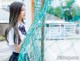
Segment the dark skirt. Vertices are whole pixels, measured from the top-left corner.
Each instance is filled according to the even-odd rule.
[[[18,61],[18,59],[19,53],[13,52],[9,60],[10,61]]]
[[[18,59],[19,53],[13,52],[9,60],[10,61],[18,61]],[[24,57],[24,61],[30,61],[30,59],[28,55],[28,53],[25,53]]]

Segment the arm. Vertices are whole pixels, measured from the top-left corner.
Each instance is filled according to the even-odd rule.
[[[21,45],[22,45],[22,42],[18,45],[14,43],[14,32],[13,27],[9,32],[8,37],[8,41],[10,46],[13,46],[13,50],[14,48],[16,52],[19,53]]]
[[[13,45],[17,53],[19,53],[22,43],[22,42],[18,45]]]

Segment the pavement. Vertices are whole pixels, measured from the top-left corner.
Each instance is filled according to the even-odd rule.
[[[7,42],[5,41],[0,41],[0,61],[8,61],[10,56],[12,52],[8,45],[7,46]]]

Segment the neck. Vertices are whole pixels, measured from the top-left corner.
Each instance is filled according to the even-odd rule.
[[[23,21],[19,20],[18,19],[18,23],[21,23]]]
[[[22,22],[22,18],[18,17],[18,22],[21,23]]]

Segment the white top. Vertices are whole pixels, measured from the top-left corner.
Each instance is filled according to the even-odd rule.
[[[9,31],[8,36],[9,45],[13,52],[16,52],[15,48],[12,46],[15,45],[14,42],[14,29],[13,28]],[[26,35],[22,34],[22,33],[18,28],[19,34],[22,42],[24,40],[25,36]],[[19,25],[20,27],[23,26],[25,25],[23,23],[18,23],[18,27],[19,29]],[[19,40],[17,39],[16,39],[17,41]],[[17,43],[18,45],[18,42]]]

